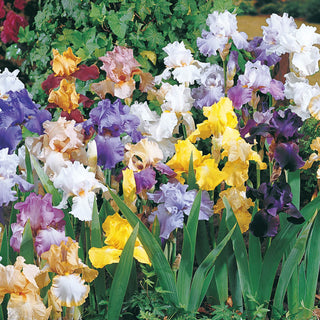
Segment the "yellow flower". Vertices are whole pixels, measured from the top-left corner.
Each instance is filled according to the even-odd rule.
[[[202,164],[197,167],[196,168],[196,179],[197,183],[202,190],[214,190],[226,177],[225,173],[220,171],[217,164],[214,159],[207,159],[202,162]]]
[[[76,92],[75,84],[73,83],[68,82],[66,79],[62,79],[60,83],[60,88],[56,91],[51,91],[48,100],[50,103],[54,103],[60,107],[60,108],[69,113],[73,110],[77,109],[79,106],[79,99],[80,95]]]
[[[225,175],[225,179],[226,183],[230,186],[234,186],[238,187],[243,185],[245,181],[249,180],[248,179],[248,176],[249,162],[244,162],[238,159],[238,160],[232,162],[230,161],[227,162],[222,170],[222,171]]]
[[[230,99],[226,98],[221,98],[219,102],[215,104],[210,107],[203,107],[203,114],[209,119],[196,126],[197,128],[188,138],[191,142],[195,142],[198,137],[204,139],[213,135],[216,137],[223,135],[227,127],[234,128],[238,125],[237,117],[233,109],[232,103]]]
[[[245,187],[243,186],[239,188],[232,187],[219,193],[219,199],[217,203],[214,207],[214,212],[218,213],[224,208],[223,197],[226,197],[237,219],[240,228],[242,233],[247,231],[249,229],[249,225],[251,221],[251,215],[248,210],[250,207],[254,206],[254,202],[250,199],[246,198],[246,194]]]
[[[176,179],[183,183],[184,181],[180,174],[184,173],[188,173],[189,169],[189,165],[191,154],[193,154],[193,164],[194,170],[206,159],[211,155],[203,156],[201,151],[197,150],[197,148],[188,140],[178,140],[177,144],[175,144],[175,148],[176,152],[175,154],[166,164],[171,168],[177,173]]]
[[[133,212],[137,211],[136,210],[135,204],[137,196],[136,195],[136,186],[133,169],[131,170],[127,168],[128,169],[123,170],[123,187],[124,201]]]
[[[83,304],[89,293],[89,286],[84,284],[84,282],[91,282],[96,278],[98,274],[97,270],[92,269],[85,265],[78,256],[79,245],[70,238],[69,237],[67,242],[62,241],[60,246],[55,245],[51,245],[50,250],[42,254],[41,258],[47,261],[47,265],[46,272],[53,272],[57,274],[52,280],[52,285],[50,289],[50,294],[58,305],[69,307],[78,306]]]
[[[53,50],[53,54],[54,58],[53,61],[52,68],[54,72],[57,76],[68,76],[73,73],[78,69],[77,65],[81,62],[81,58],[74,56],[74,55],[71,48],[69,47],[64,53],[63,51],[63,55],[60,55],[58,51],[54,49]]]
[[[127,220],[123,218],[116,212],[113,216],[108,216],[102,226],[102,227],[106,235],[105,243],[108,245],[100,249],[94,247],[89,250],[89,258],[93,266],[97,268],[102,268],[106,265],[119,262],[121,253],[133,230],[131,226]],[[133,255],[139,262],[144,263],[151,265],[151,263],[139,239],[136,239],[134,251]]]

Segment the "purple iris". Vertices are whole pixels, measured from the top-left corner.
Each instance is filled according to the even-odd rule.
[[[267,54],[267,50],[270,46],[266,43],[264,42],[262,37],[255,37],[249,42],[248,51],[252,52],[255,58],[253,61],[260,61],[260,62],[265,64],[270,67],[274,65],[281,60],[281,57],[276,54],[277,53],[273,53]]]
[[[261,123],[249,129],[250,137],[246,138],[248,142],[252,143],[261,136],[273,139],[269,149],[269,157],[271,160],[275,159],[282,169],[286,169],[290,171],[294,171],[300,168],[304,165],[304,162],[299,155],[298,140],[302,135],[298,131],[303,123],[300,117],[289,109],[284,111],[280,110],[273,113],[272,117],[269,121],[269,123]]]
[[[277,234],[279,223],[279,218],[278,216],[280,212],[285,212],[288,216],[288,221],[297,224],[303,223],[305,219],[300,212],[292,203],[292,195],[290,185],[284,182],[275,182],[273,185],[265,183],[261,184],[258,189],[255,189],[247,187],[247,197],[250,197],[254,202],[257,198],[259,201],[259,208],[262,209],[255,214],[249,228],[254,235],[259,237],[272,236]]]
[[[174,182],[170,182],[161,185],[159,190],[152,194],[148,192],[148,199],[158,203],[157,209],[153,211],[149,218],[152,223],[157,215],[160,225],[160,237],[166,240],[174,229],[183,227],[184,214],[189,215],[192,206],[197,192],[196,190],[187,191],[188,185],[183,185],[176,181]],[[199,215],[199,220],[208,220],[213,213],[213,203],[206,191],[202,191],[202,198]]]
[[[105,169],[109,169],[114,168],[117,163],[123,160],[124,152],[124,146],[121,141],[120,136],[125,133],[130,136],[134,143],[138,142],[143,137],[137,129],[140,123],[139,117],[129,113],[130,109],[127,105],[123,105],[119,99],[118,99],[112,104],[108,98],[99,102],[97,107],[91,110],[89,114],[90,118],[81,124],[88,135],[92,127],[97,133],[95,140],[97,145],[98,155],[98,164],[102,166]]]
[[[29,131],[36,133],[40,135],[43,133],[43,122],[47,120],[51,120],[51,115],[49,111],[45,110],[40,110],[40,105],[34,103],[28,93],[26,89],[19,91],[8,91],[9,98],[5,100],[0,100],[0,126],[1,130],[0,149],[9,147],[9,152],[12,153],[20,142],[22,138],[21,128],[20,125],[24,125]]]
[[[22,239],[23,230],[28,220],[29,220],[32,231],[35,236],[36,249],[38,254],[40,254],[50,249],[50,244],[55,244],[59,245],[62,239],[64,239],[64,228],[65,224],[63,211],[52,207],[52,195],[48,193],[44,196],[38,195],[31,193],[24,202],[20,202],[15,204],[14,208],[21,212],[17,215],[17,222],[12,224],[11,223],[12,235],[10,241],[10,245],[15,251],[19,251]],[[46,233],[46,242],[43,238]],[[55,228],[56,232],[51,231]]]
[[[274,99],[279,100],[284,99],[284,86],[282,82],[271,78],[270,71],[269,67],[263,64],[259,61],[254,62],[248,61],[245,66],[245,70],[244,74],[239,76],[238,81],[236,86],[229,89],[228,93],[228,97],[232,100],[233,104],[236,108],[240,108],[244,104],[249,102],[252,98],[253,94],[257,91],[259,91],[264,94],[269,93],[273,96]]]

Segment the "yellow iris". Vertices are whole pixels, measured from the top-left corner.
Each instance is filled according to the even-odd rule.
[[[53,50],[53,54],[54,58],[53,61],[52,68],[54,72],[57,76],[68,76],[73,73],[78,69],[77,65],[81,62],[81,58],[77,57],[73,54],[72,49],[69,47],[64,53],[63,51],[63,55],[60,55],[58,51],[54,49]]]
[[[92,247],[89,251],[89,258],[93,266],[97,268],[102,268],[108,264],[117,263],[120,261],[120,256],[123,250],[125,245],[129,238],[133,230],[131,226],[127,220],[123,218],[116,212],[113,216],[108,216],[102,226],[102,227],[106,235],[105,243],[108,245],[102,248],[98,248]],[[149,258],[138,238],[135,243],[134,256],[139,262],[144,263],[151,265]]]
[[[50,103],[54,103],[60,107],[60,108],[69,113],[73,110],[77,109],[79,105],[79,99],[80,95],[76,92],[75,84],[69,82],[65,79],[63,79],[60,83],[60,88],[56,91],[51,91],[48,100]]]

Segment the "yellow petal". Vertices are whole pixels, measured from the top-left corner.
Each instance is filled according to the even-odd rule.
[[[139,262],[147,264],[151,266],[151,263],[147,254],[145,250],[142,246],[136,246],[134,249],[134,255],[133,253],[134,258],[138,260]]]
[[[89,258],[92,264],[95,268],[102,268],[107,265],[114,263],[118,263],[120,259],[120,256],[122,252],[123,251],[118,249],[111,247],[106,246],[102,248],[97,248],[93,247],[89,249]]]
[[[136,211],[135,202],[137,197],[136,194],[136,185],[133,170],[131,170],[127,168],[128,169],[126,169],[122,171],[123,175],[123,186],[124,202],[129,206],[132,211],[133,208],[135,212]]]
[[[206,159],[201,165],[196,168],[196,179],[197,183],[202,190],[214,190],[218,184],[219,185],[225,178],[225,173],[221,172],[219,169],[217,164],[214,159]]]
[[[249,163],[247,162],[243,162],[239,160],[232,162],[228,161],[222,170],[225,174],[226,175],[225,179],[226,183],[230,186],[241,186],[245,183],[244,182],[248,180],[248,173]]]
[[[60,108],[69,113],[73,110],[77,109],[79,106],[79,99],[80,95],[76,92],[75,84],[69,82],[65,79],[61,79],[63,80],[60,83],[60,88],[56,91],[51,91],[48,100],[50,103],[54,103],[60,107]]]
[[[71,48],[70,47],[66,50],[68,51],[63,52],[63,55],[60,55],[58,51],[54,49],[53,50],[53,55],[54,57],[52,67],[53,70],[57,76],[68,76],[73,73],[78,69],[77,65],[81,62],[81,58],[74,56],[74,55]]]

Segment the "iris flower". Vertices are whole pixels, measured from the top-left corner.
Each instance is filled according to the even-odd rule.
[[[78,255],[79,244],[75,242],[69,237],[67,241],[62,241],[59,246],[57,245],[52,245],[49,251],[44,252],[41,257],[44,260],[46,260],[46,264],[42,270],[42,272],[52,272],[56,274],[52,280],[52,284],[49,291],[54,300],[60,307],[63,306],[70,307],[82,305],[87,297],[90,290],[90,287],[84,283],[87,282],[92,282],[97,277],[98,273],[96,270],[90,268],[82,262]]]
[[[7,93],[10,91],[20,91],[24,89],[25,87],[23,83],[19,80],[17,76],[19,72],[18,68],[12,72],[10,72],[6,67],[3,72],[0,73],[0,99],[5,99],[9,96],[5,93]]]
[[[48,319],[52,308],[46,308],[40,296],[40,290],[44,285],[39,287],[39,282],[36,281],[37,276],[39,276],[40,272],[39,268],[34,265],[24,263],[25,259],[20,256],[18,256],[14,265],[4,266],[0,264],[0,302],[1,304],[6,293],[11,295],[7,306],[8,312],[8,320],[13,320],[17,319],[22,320],[44,320]]]
[[[68,163],[67,167],[62,168],[58,175],[53,180],[54,186],[63,190],[63,197],[61,202],[57,208],[66,208],[68,197],[72,196],[72,209],[70,213],[82,221],[92,221],[92,214],[94,198],[96,190],[101,189],[104,193],[108,188],[98,181],[95,177],[95,173],[89,172],[89,168],[86,168],[76,160],[74,163]]]
[[[128,240],[133,229],[127,220],[123,218],[116,212],[113,216],[108,216],[102,226],[106,236],[105,243],[107,245],[101,248],[97,248],[93,247],[89,249],[89,257],[91,262],[94,267],[98,268],[102,268],[108,264],[117,263],[120,261],[120,257],[125,245]],[[136,239],[133,256],[141,263],[145,263],[151,265],[149,258],[139,239]]]
[[[196,190],[191,190],[187,191],[188,185],[183,185],[176,181],[161,185],[159,190],[153,193],[148,193],[148,199],[153,201],[158,204],[157,208],[153,211],[149,217],[149,222],[153,222],[156,216],[159,221],[160,227],[160,237],[167,240],[171,232],[177,228],[183,228],[184,214],[189,215],[192,206],[197,193]],[[213,203],[210,199],[209,195],[207,191],[203,191],[199,215],[199,220],[208,220],[213,213],[212,206],[213,208]]]
[[[146,92],[153,86],[153,78],[151,74],[142,72],[138,67],[141,65],[138,62],[133,56],[133,50],[122,46],[116,46],[113,51],[108,52],[105,56],[99,58],[103,63],[102,70],[106,71],[107,75],[106,79],[98,83],[91,84],[91,89],[99,95],[101,99],[104,99],[106,94],[109,93],[112,95],[121,99],[131,98],[135,87],[134,75],[139,75],[140,81],[139,90]]]

